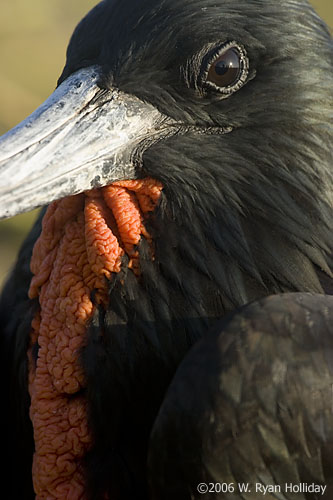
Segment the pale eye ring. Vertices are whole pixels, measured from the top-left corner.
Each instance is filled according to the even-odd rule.
[[[209,54],[209,56],[205,58],[204,83],[206,87],[228,95],[238,90],[243,86],[247,79],[249,71],[249,61],[244,47],[234,41],[226,43],[214,50],[213,54]]]

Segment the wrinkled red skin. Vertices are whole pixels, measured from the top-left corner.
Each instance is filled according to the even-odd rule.
[[[29,352],[29,390],[31,398],[30,416],[34,430],[35,451],[32,471],[36,500],[66,499],[71,500],[84,499],[84,474],[81,468],[82,459],[93,442],[87,423],[87,404],[83,396],[77,394],[85,385],[84,375],[77,356],[85,342],[87,323],[94,313],[94,306],[90,298],[92,290],[96,291],[95,302],[107,306],[107,279],[111,279],[112,273],[121,271],[121,258],[125,253],[130,257],[129,266],[135,274],[139,274],[138,252],[135,248],[141,237],[151,239],[144,226],[144,218],[153,211],[160,197],[162,186],[155,180],[149,178],[141,180],[117,182],[110,186],[54,202],[49,207],[44,217],[41,234],[35,245],[31,262],[31,269],[34,276],[30,284],[29,298],[39,297],[40,309],[32,322],[31,345]],[[32,347],[37,341],[39,346],[37,364],[32,359]]]

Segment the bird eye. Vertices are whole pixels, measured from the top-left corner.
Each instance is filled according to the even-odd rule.
[[[241,60],[240,55],[236,49],[232,48],[221,55],[211,66],[208,73],[207,80],[208,81],[220,87],[224,87],[232,85],[237,81],[241,70]]]
[[[206,71],[206,77],[205,82],[207,86],[226,94],[229,94],[237,90],[245,83],[248,73],[248,61],[245,50],[235,42],[229,42],[228,44],[224,44],[208,61],[208,68]]]

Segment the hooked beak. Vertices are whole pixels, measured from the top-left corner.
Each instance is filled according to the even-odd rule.
[[[166,125],[170,125],[171,121],[150,104],[140,101],[137,97],[123,93],[117,90],[101,90],[97,83],[100,75],[99,67],[91,67],[80,70],[65,80],[45,102],[30,116],[0,138],[0,219],[15,215],[49,203],[54,200],[112,183],[118,180],[137,178],[140,173],[135,161],[145,141],[154,141],[165,134]]]

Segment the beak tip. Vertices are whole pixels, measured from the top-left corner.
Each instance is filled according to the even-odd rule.
[[[54,200],[104,186],[119,180],[137,178],[137,159],[141,154],[140,144],[151,143],[151,138],[161,134],[159,126],[166,117],[150,104],[142,101],[134,95],[126,94],[115,88],[102,92],[97,83],[100,72],[96,66],[80,70],[66,79],[47,100],[29,117],[1,138],[0,175],[0,218],[6,218],[48,204]]]

